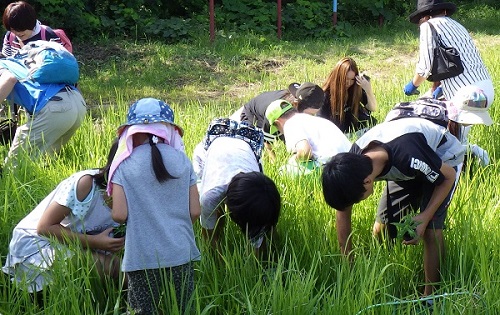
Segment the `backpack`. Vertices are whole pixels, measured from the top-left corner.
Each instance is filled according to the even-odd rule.
[[[441,126],[446,127],[448,126],[448,115],[446,107],[446,103],[435,99],[429,98],[421,98],[414,101],[397,103],[388,113],[386,117],[385,121],[391,121],[393,120],[411,117],[417,117],[426,119],[431,121]]]
[[[43,84],[57,83],[62,84],[76,84],[79,77],[79,67],[76,58],[59,44],[54,42],[39,40],[27,43],[15,56],[0,60],[0,65],[6,68],[14,74],[19,81],[31,80]]]
[[[69,38],[63,29],[52,29],[53,32],[59,37],[61,41],[61,45],[65,48],[71,53],[73,52],[72,45],[72,44]],[[42,24],[41,29],[41,36],[42,40],[46,40],[46,32],[48,27]]]
[[[71,53],[73,52],[72,45],[72,44],[69,38],[63,29],[51,29],[50,27],[43,25],[41,25],[41,29],[40,33],[41,37],[42,40],[47,41],[47,34],[46,36],[47,29],[49,29],[55,33],[59,38],[61,41],[61,45],[65,48]],[[9,42],[11,45],[14,43],[15,37],[16,37],[14,33],[10,32],[9,37]],[[48,40],[51,41],[55,39],[53,39]]]
[[[260,162],[264,145],[264,135],[262,129],[249,124],[247,121],[240,122],[227,118],[217,118],[212,120],[207,130],[204,140],[204,148],[206,151],[214,140],[219,137],[229,137],[241,139],[249,144],[257,159]]]

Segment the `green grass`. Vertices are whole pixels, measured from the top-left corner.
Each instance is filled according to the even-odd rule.
[[[196,42],[167,45],[161,43],[103,42],[96,46],[82,44],[75,47],[76,55],[82,63],[81,90],[90,108],[83,125],[57,158],[44,158],[34,161],[23,157],[15,174],[4,172],[0,183],[0,260],[4,263],[11,232],[16,223],[29,212],[63,179],[77,170],[102,166],[117,127],[124,121],[129,103],[141,97],[156,97],[166,100],[175,110],[176,120],[185,130],[186,151],[189,155],[202,138],[210,119],[219,116],[227,116],[260,92],[285,88],[292,82],[312,81],[321,85],[335,63],[346,54],[354,57],[361,69],[370,75],[380,109],[374,116],[381,121],[391,106],[398,102],[412,99],[403,95],[402,88],[412,77],[417,56],[418,32],[415,26],[400,20],[380,28],[360,28],[348,39],[308,41],[277,41],[273,38],[240,35],[230,38],[217,38],[213,44],[208,41],[208,34]],[[353,215],[353,237],[356,258],[352,266],[340,255],[335,230],[335,212],[324,203],[318,177],[291,178],[279,173],[280,164],[264,158],[264,171],[277,183],[283,202],[274,254],[263,261],[256,260],[236,225],[228,224],[221,249],[221,257],[213,253],[201,237],[199,223],[194,226],[203,258],[196,266],[195,310],[200,314],[405,314],[413,312],[414,304],[386,305],[391,302],[418,298],[423,284],[422,245],[410,247],[375,242],[370,234],[382,185],[378,183],[375,195],[355,207]],[[434,314],[499,314],[500,278],[499,184],[499,113],[497,100],[490,111],[496,123],[491,127],[474,126],[470,140],[488,150],[492,163],[484,168],[475,166],[473,176],[463,176],[449,211],[445,236],[447,250],[442,269],[442,282],[438,293],[443,295]],[[46,298],[46,309],[42,310],[33,304],[27,294],[12,285],[6,276],[0,274],[0,314],[120,314],[124,312],[125,293],[120,292],[117,284],[97,279],[87,255],[81,254],[71,260],[55,264],[53,271],[55,282]],[[498,91],[500,87],[500,39],[499,12],[486,8],[482,14],[463,10],[457,16],[471,31]],[[282,143],[276,148],[280,162],[288,157]],[[431,85],[427,83],[419,89],[424,92]]]

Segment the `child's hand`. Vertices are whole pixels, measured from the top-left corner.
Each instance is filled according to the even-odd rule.
[[[421,239],[423,238],[428,222],[422,214],[423,213],[420,213],[412,218],[413,225],[412,223],[412,225],[414,232],[413,238],[409,240],[403,240],[403,244],[406,245],[418,245]]]
[[[111,233],[113,228],[111,227],[104,231],[99,234],[95,235],[96,239],[96,242],[98,246],[96,249],[100,249],[106,251],[112,252],[116,252],[120,250],[124,247],[125,239],[124,237],[120,238],[116,238],[110,237],[110,233]]]

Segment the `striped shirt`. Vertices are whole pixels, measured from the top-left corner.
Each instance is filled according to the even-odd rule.
[[[420,75],[426,78],[431,74],[433,55],[433,50],[436,44],[433,39],[429,23],[433,25],[444,46],[453,47],[459,51],[464,68],[463,74],[447,79],[442,80],[441,84],[445,98],[449,100],[461,88],[485,80],[492,80],[471,37],[467,30],[458,22],[448,17],[435,17],[420,25],[420,35],[419,58],[416,68],[416,72]]]
[[[44,40],[49,41],[52,39],[61,44],[61,41],[51,28],[41,24],[38,20],[33,32],[33,36],[26,40],[21,42],[19,38],[12,33],[11,31],[7,31],[4,37],[2,49],[1,54],[2,52],[3,57],[12,57],[26,44],[38,40]],[[45,38],[43,38],[42,33],[42,28],[46,29],[45,30]]]

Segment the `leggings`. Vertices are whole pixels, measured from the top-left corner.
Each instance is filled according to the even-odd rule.
[[[150,269],[126,272],[128,279],[128,299],[129,307],[135,311],[135,314],[162,314],[162,310],[165,310],[165,305],[167,305],[167,311],[175,307],[175,301],[181,314],[186,310],[187,305],[194,290],[194,269],[192,264],[188,263],[180,266],[156,269]],[[172,295],[172,285],[175,292],[175,300]]]

